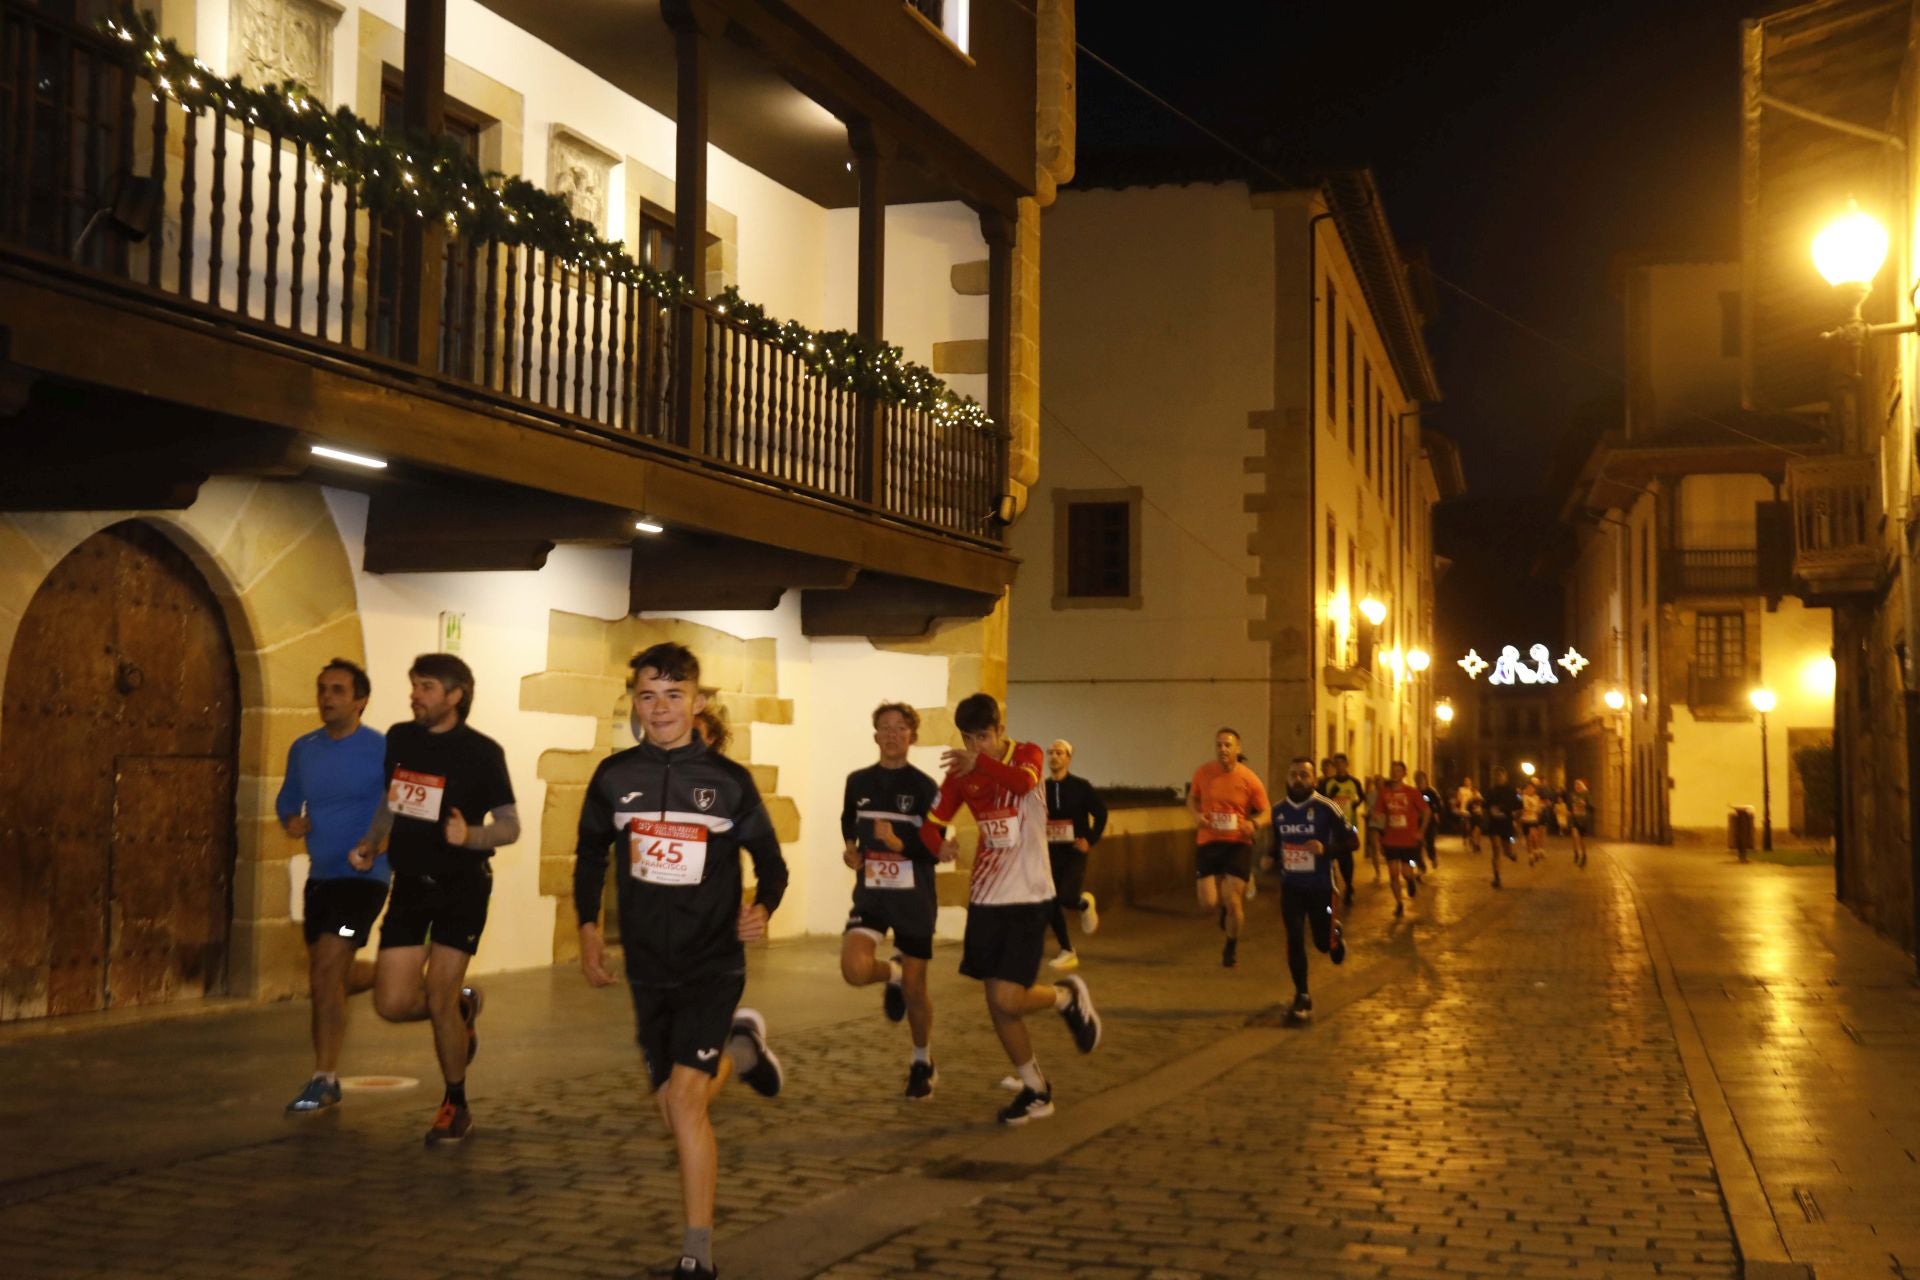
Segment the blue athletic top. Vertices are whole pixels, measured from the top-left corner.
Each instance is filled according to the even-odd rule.
[[[1297,803],[1290,796],[1277,799],[1273,806],[1274,856],[1281,865],[1283,887],[1332,890],[1332,855],[1352,845],[1353,833],[1339,804],[1325,796],[1316,793]],[[1310,841],[1320,841],[1323,850],[1316,855],[1304,847]]]
[[[303,805],[312,827],[305,840],[311,861],[310,880],[352,878],[385,882],[391,877],[385,854],[377,858],[370,872],[361,873],[351,866],[346,856],[361,837],[366,834],[385,795],[385,741],[382,733],[362,725],[344,739],[334,740],[323,727],[300,737],[289,748],[284,782],[276,799],[276,811],[283,824],[298,814]]]

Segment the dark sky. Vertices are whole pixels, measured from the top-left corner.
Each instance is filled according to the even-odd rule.
[[[1607,281],[1610,261],[1625,250],[1737,256],[1739,23],[1757,0],[1612,0],[1604,5],[1502,0],[1467,6],[1250,0],[1167,9],[1178,18],[1152,22],[1134,5],[1084,0],[1078,7],[1079,41],[1205,123],[1289,172],[1333,165],[1372,166],[1400,241],[1427,250],[1436,274],[1550,335],[1579,355],[1556,349],[1441,285],[1439,313],[1429,331],[1445,398],[1428,420],[1459,440],[1474,501],[1558,503],[1546,489],[1556,453],[1577,455],[1596,428],[1617,423],[1620,361],[1620,310]],[[1088,165],[1112,147],[1166,147],[1217,156],[1219,147],[1082,57],[1079,87],[1079,145]],[[1486,522],[1458,519],[1455,540]]]

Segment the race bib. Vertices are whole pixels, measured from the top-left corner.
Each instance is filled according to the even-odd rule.
[[[1239,824],[1239,815],[1231,812],[1214,812],[1206,815],[1206,824],[1209,829],[1220,832],[1238,833],[1240,829]]]
[[[1046,828],[1048,842],[1054,844],[1071,843],[1075,840],[1074,825],[1071,821],[1048,821]]]
[[[1316,869],[1316,855],[1305,846],[1288,843],[1282,845],[1282,865],[1285,872],[1310,873]]]
[[[1404,815],[1395,813],[1389,815],[1387,823],[1388,829],[1400,829],[1408,826],[1407,819]]]
[[[914,888],[915,882],[915,867],[910,859],[869,854],[864,861],[863,883],[865,888],[875,890],[901,890]]]
[[[1011,851],[1019,845],[1021,818],[1016,810],[995,810],[977,817],[981,849],[999,852]]]
[[[389,787],[388,808],[397,815],[437,822],[440,818],[446,783],[445,776],[424,774],[396,767]]]
[[[629,824],[633,876],[647,883],[662,886],[681,886],[698,884],[703,877],[707,851],[707,830],[704,826],[635,818]]]

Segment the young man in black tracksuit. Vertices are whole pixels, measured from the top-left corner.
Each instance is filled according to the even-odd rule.
[[[599,915],[609,849],[616,849],[619,918],[640,1046],[658,1107],[677,1148],[687,1227],[679,1265],[671,1274],[684,1280],[714,1280],[711,1243],[717,1176],[717,1156],[709,1103],[734,1071],[763,1097],[780,1092],[781,1066],[766,1044],[764,1019],[754,1010],[737,1007],[746,982],[743,943],[763,938],[789,878],[770,820],[748,770],[711,750],[694,732],[694,718],[704,706],[697,657],[680,645],[663,642],[632,659],[632,714],[638,745],[602,761],[587,789],[580,818],[574,888],[583,972],[592,986],[610,985]],[[741,851],[751,856],[757,882],[754,902],[742,907]]]
[[[1066,914],[1069,909],[1079,914],[1083,935],[1097,932],[1099,918],[1094,894],[1082,890],[1090,851],[1102,838],[1108,819],[1107,808],[1088,780],[1069,773],[1074,749],[1071,743],[1061,738],[1050,745],[1047,755],[1049,774],[1045,787],[1047,806],[1047,836],[1050,864],[1056,892],[1050,923],[1061,950],[1049,964],[1054,969],[1070,971],[1078,967],[1078,959],[1069,939]]]

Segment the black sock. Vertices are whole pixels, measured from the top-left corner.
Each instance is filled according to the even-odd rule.
[[[1050,922],[1052,930],[1055,935],[1062,950],[1071,950],[1071,944],[1069,940],[1067,923],[1064,909],[1057,901],[1054,906]]]
[[[464,1088],[464,1081],[460,1082],[449,1082],[446,1087],[445,1102],[458,1106],[467,1106],[467,1101]]]

